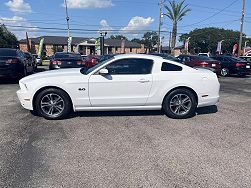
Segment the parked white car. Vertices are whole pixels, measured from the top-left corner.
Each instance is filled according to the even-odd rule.
[[[220,86],[216,74],[209,70],[205,69],[195,69],[182,64],[164,59],[161,57],[149,55],[132,54],[130,55],[119,55],[115,56],[111,59],[102,62],[87,70],[78,68],[48,71],[29,76],[22,79],[19,81],[20,89],[17,93],[19,100],[24,108],[37,113],[47,119],[61,119],[67,116],[71,111],[101,111],[124,110],[159,110],[163,109],[167,116],[178,119],[190,117],[194,115],[197,107],[201,107],[215,105],[219,100],[219,90]]]

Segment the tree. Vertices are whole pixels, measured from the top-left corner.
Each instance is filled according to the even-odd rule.
[[[142,44],[142,40],[137,38],[135,38],[131,40],[131,42],[135,42],[140,44],[141,42]]]
[[[151,52],[155,49],[152,49],[157,45],[158,41],[158,36],[157,32],[146,32],[143,36],[142,44],[143,42],[145,46],[145,47],[149,49],[150,53]]]
[[[112,35],[108,38],[113,39],[117,39],[122,40],[123,39],[128,41],[128,38],[122,35]]]
[[[186,7],[189,5],[184,5],[185,0],[184,0],[180,3],[176,2],[175,0],[171,1],[169,0],[169,6],[166,6],[165,4],[165,8],[167,11],[167,13],[163,15],[165,15],[173,22],[172,35],[171,48],[174,48],[176,44],[177,28],[177,26],[178,22],[182,20],[184,16],[186,16],[189,11],[191,11],[192,10]]]
[[[217,49],[217,45],[220,41],[224,40],[222,43],[222,51],[227,51],[231,53],[232,51],[233,45],[237,43],[238,45],[239,37],[239,31],[236,31],[219,28],[211,27],[208,28],[196,29],[186,34],[181,35],[179,40],[184,42],[187,38],[191,37],[190,38],[189,43],[189,48],[191,49],[195,49],[195,52],[206,52],[210,51],[213,53],[215,53]],[[244,47],[244,41],[248,41],[250,39],[247,39],[244,34],[243,45]]]
[[[8,30],[5,26],[6,25],[1,25],[0,28],[0,47],[16,48],[18,45],[18,41],[15,35],[9,31]]]

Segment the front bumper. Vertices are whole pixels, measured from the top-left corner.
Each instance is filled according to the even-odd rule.
[[[21,89],[17,91],[17,95],[20,102],[23,107],[28,110],[33,110],[32,100],[30,96],[28,95],[27,91],[23,90],[21,90]]]

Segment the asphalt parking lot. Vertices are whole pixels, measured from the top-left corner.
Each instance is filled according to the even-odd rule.
[[[214,107],[199,109],[196,117],[184,120],[175,120],[168,118],[160,111],[126,112],[86,112],[73,114],[69,119],[57,121],[50,121],[34,116],[28,111],[24,110],[19,103],[15,92],[18,90],[18,85],[7,80],[0,81],[0,187],[98,187],[194,187],[251,187],[251,77],[242,78],[232,77],[226,78],[220,78],[221,86],[221,96],[218,108]]]

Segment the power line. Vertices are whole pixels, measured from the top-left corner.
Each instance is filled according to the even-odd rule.
[[[209,17],[206,18],[194,23],[188,25],[180,26],[181,27],[187,27],[199,24],[200,23],[204,22],[212,18],[221,13],[230,7],[238,1],[240,0],[234,0],[231,4],[226,7],[215,13]]]

